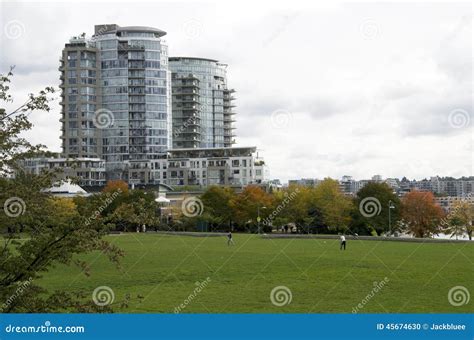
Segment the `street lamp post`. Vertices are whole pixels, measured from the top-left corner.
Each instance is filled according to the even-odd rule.
[[[395,209],[395,206],[394,206],[392,201],[390,199],[388,205],[389,211],[388,209],[389,217],[389,233],[390,237],[392,233],[391,230],[391,209]]]
[[[258,234],[260,234],[260,206],[257,206],[257,222],[258,230]],[[266,209],[266,207],[264,206],[262,206],[261,209]]]

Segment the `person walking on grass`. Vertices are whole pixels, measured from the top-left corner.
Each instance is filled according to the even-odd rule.
[[[228,240],[227,241],[228,246],[232,245],[236,245],[235,244],[233,240],[232,232],[230,230],[229,233],[227,235]]]
[[[346,240],[344,235],[341,235],[340,240],[340,250],[344,249],[345,251],[346,249]]]

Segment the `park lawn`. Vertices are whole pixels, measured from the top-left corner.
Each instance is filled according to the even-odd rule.
[[[206,237],[176,236],[152,233],[140,234],[133,233],[106,237],[124,250],[126,255],[122,260],[122,269],[118,270],[103,254],[93,253],[81,257],[91,262],[91,277],[85,277],[76,266],[59,265],[40,280],[42,286],[51,290],[59,289],[71,291],[82,290],[92,293],[98,286],[108,286],[114,291],[116,303],[122,301],[127,294],[144,296],[141,301],[133,300],[126,309],[114,308],[116,312],[173,313],[176,307],[183,303],[182,313],[351,313],[360,302],[359,313],[465,313],[474,311],[472,298],[468,304],[456,307],[448,302],[448,291],[455,286],[464,286],[474,295],[474,243],[422,243],[348,240],[347,251],[339,251],[338,240],[306,239],[263,239],[255,235],[241,234],[234,235],[235,246],[227,246],[225,237]],[[291,291],[292,299],[290,303],[280,307],[271,303],[270,292],[277,286],[285,286]],[[387,283],[369,299],[364,299],[371,293],[375,283],[379,283],[386,278]],[[200,292],[194,293],[198,282],[203,282],[208,278],[208,283]]]

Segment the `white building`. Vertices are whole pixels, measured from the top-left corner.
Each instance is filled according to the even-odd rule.
[[[197,149],[193,148],[185,149],[175,149],[168,151],[166,169],[155,169],[157,177],[159,173],[165,184],[172,186],[198,185],[199,186],[218,185],[245,186],[251,184],[263,183],[268,179],[266,176],[267,171],[266,166],[262,159],[257,159],[255,155],[256,151],[256,147],[235,147],[231,148],[205,148]]]
[[[207,148],[173,149],[147,164],[130,162],[128,167],[129,177],[128,184],[133,185],[144,185],[141,176],[135,176],[135,172],[146,175],[152,183],[163,184],[171,186],[195,186],[224,185],[241,187],[252,184],[259,184],[268,182],[268,169],[263,159],[256,157],[256,147],[235,147],[231,148]],[[106,182],[106,170],[104,160],[96,158],[78,158],[74,159],[58,158],[36,158],[23,161],[23,168],[27,173],[38,174],[43,170],[61,169],[63,171],[57,174],[59,179],[78,178],[81,186],[104,186]]]
[[[56,175],[58,179],[79,179],[79,184],[82,186],[104,186],[106,183],[105,168],[105,164],[104,160],[97,158],[88,158],[84,157],[78,158],[58,158],[38,157],[24,160],[20,162],[20,165],[26,173],[38,175],[44,171],[52,171],[59,170]]]

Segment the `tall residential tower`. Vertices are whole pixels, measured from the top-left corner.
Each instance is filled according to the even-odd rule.
[[[226,72],[227,65],[220,63],[216,60],[202,58],[184,57],[169,57],[169,66],[172,73],[172,104],[173,126],[173,148],[211,148],[230,147],[235,143],[233,129],[234,115],[232,102],[234,90],[228,88]]]
[[[132,185],[142,186],[167,184],[175,186],[192,185],[200,186],[217,185],[243,186],[265,181],[265,163],[256,157],[256,147],[234,147],[234,90],[228,87],[226,65],[212,59],[188,57],[168,57],[168,48],[162,39],[166,32],[152,27],[134,26],[121,27],[115,24],[95,25],[94,35],[90,38],[83,34],[70,40],[63,48],[60,67],[62,96],[61,104],[62,142],[62,153],[58,157],[33,159],[24,165],[34,171],[44,169],[63,168],[63,178],[79,178],[81,185],[90,186],[103,186],[109,180],[121,179]]]
[[[95,26],[95,33],[91,39],[86,39],[84,35],[71,39],[64,49],[61,62],[62,112],[62,126],[63,156],[67,158],[90,157],[104,159],[107,173],[107,179],[123,179],[131,183],[154,183],[160,181],[154,177],[153,165],[171,146],[171,99],[170,74],[168,67],[167,47],[161,39],[166,33],[156,28],[136,26],[124,27],[113,24]]]

